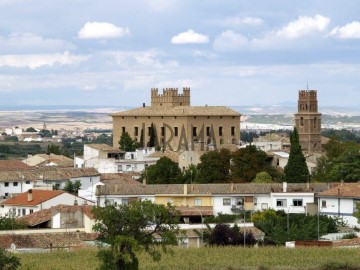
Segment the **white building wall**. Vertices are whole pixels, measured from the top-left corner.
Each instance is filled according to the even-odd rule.
[[[17,181],[8,181],[0,182],[0,198],[4,198],[6,195],[9,196],[13,194],[17,194],[25,192],[29,190],[29,189],[33,189],[34,185],[34,182],[32,181],[21,180]],[[42,180],[38,180],[40,181],[36,181],[36,184],[42,184]],[[7,185],[7,187],[5,183],[9,183]],[[17,185],[14,185],[14,183],[17,183]]]
[[[61,222],[60,220],[61,216],[60,212],[56,214],[52,217],[52,228],[56,229],[61,228]]]
[[[314,193],[271,193],[271,204],[270,208],[274,209],[275,210],[282,210],[286,212],[287,213],[306,213],[306,205],[309,203],[314,203]],[[302,202],[302,206],[296,206],[294,202],[294,200],[301,200]],[[277,201],[279,200],[287,202],[282,206],[277,206]]]
[[[282,150],[282,142],[280,141],[269,141],[263,142],[255,141],[257,142],[252,142],[252,145],[254,145],[259,149],[266,152],[272,150]]]
[[[122,204],[124,201],[129,199],[130,198],[137,198],[140,200],[149,200],[154,203],[155,201],[155,195],[105,195],[107,196],[101,195],[99,198],[98,196],[99,206],[105,206],[105,200],[112,204],[116,203],[117,204]]]

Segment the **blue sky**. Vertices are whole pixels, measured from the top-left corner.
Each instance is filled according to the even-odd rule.
[[[0,105],[90,105],[113,106],[139,106],[144,102],[149,103],[151,87],[192,87],[192,105],[229,105],[280,104],[286,102],[296,102],[298,89],[306,89],[308,81],[309,89],[318,89],[319,106],[358,106],[360,98],[360,0],[339,1],[335,0],[300,1],[294,0],[248,0],[135,0],[131,1],[103,0],[0,0]]]

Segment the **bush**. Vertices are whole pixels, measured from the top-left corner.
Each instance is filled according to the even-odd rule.
[[[0,269],[12,270],[19,269],[17,268],[21,265],[20,262],[19,258],[8,252],[0,248]]]
[[[356,235],[358,234],[353,233],[348,233],[344,235],[339,239],[351,239],[359,237]]]

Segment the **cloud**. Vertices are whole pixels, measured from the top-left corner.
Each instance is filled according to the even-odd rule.
[[[44,38],[44,37],[37,35],[33,33],[12,33],[6,37],[0,36],[0,50],[2,54],[7,53],[17,53],[21,52],[32,53],[38,53],[55,52],[67,50],[71,50],[75,49],[75,45],[69,42],[59,39]]]
[[[227,30],[223,32],[219,35],[219,36],[215,38],[213,45],[214,49],[218,51],[232,51],[232,52],[241,50],[248,46],[248,38],[240,34],[238,34],[231,30]]]
[[[229,17],[225,19],[224,24],[224,25],[229,26],[236,26],[245,25],[258,26],[264,23],[263,19],[256,17]]]
[[[53,66],[57,64],[60,65],[73,65],[87,60],[89,56],[77,55],[72,55],[67,51],[63,53],[47,54],[39,54],[17,55],[0,55],[0,67],[10,67],[23,68],[28,67],[26,68],[34,69],[39,68],[45,66]]]
[[[349,23],[344,26],[340,27],[340,26],[335,27],[330,33],[329,35],[332,36],[343,39],[359,39],[360,37],[360,22],[358,21],[354,21],[350,23]]]
[[[189,29],[188,31],[180,33],[171,38],[171,43],[176,44],[196,44],[207,43],[209,42],[209,38],[206,36],[205,35],[194,32],[192,29]]]
[[[284,27],[276,32],[276,35],[283,38],[292,39],[300,38],[304,36],[309,35],[320,32],[323,32],[327,27],[330,22],[330,19],[321,15],[316,15],[313,17],[301,16],[296,20],[290,22]]]
[[[128,28],[126,28],[118,27],[113,24],[105,22],[87,22],[81,29],[78,33],[78,37],[81,39],[97,39],[112,38],[116,38],[124,36],[129,34],[130,32]]]

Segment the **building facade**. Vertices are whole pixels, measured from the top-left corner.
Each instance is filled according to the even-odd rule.
[[[128,132],[131,137],[139,142],[143,141],[143,146],[146,147],[150,139],[150,134],[154,131],[156,135],[156,144],[165,149],[176,151],[181,149],[186,150],[192,150],[195,144],[203,144],[204,146],[210,144],[216,145],[227,144],[238,144],[240,140],[240,113],[224,106],[190,106],[190,88],[183,88],[183,94],[179,94],[177,89],[172,88],[163,90],[163,94],[159,95],[157,89],[151,89],[151,106],[145,106],[127,111],[116,113],[111,115],[113,119],[113,143],[114,147],[119,147],[119,141],[123,132]]]
[[[322,152],[321,133],[321,113],[318,112],[317,90],[300,90],[299,92],[298,107],[298,111],[295,115],[295,127],[297,128],[299,136],[299,140],[302,150],[306,151],[310,153],[315,152]]]

